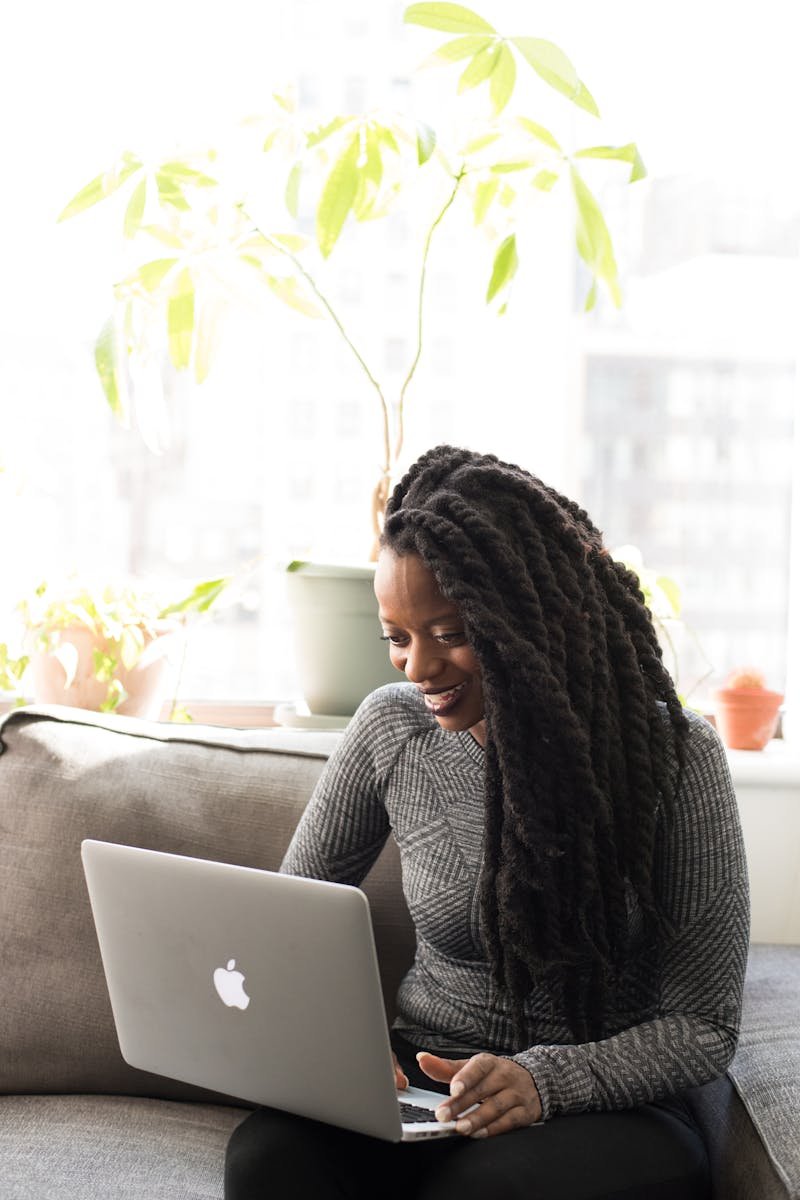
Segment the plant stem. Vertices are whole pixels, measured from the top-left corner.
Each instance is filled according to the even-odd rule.
[[[402,451],[404,436],[404,405],[406,391],[414,375],[422,354],[423,338],[423,306],[428,257],[433,236],[437,228],[454,201],[465,174],[465,168],[463,164],[454,179],[454,185],[445,203],[429,228],[425,241],[420,274],[417,311],[417,346],[415,355],[400,390],[397,408],[397,428],[392,464],[397,462]]]
[[[308,285],[323,306],[377,394],[381,407],[383,431],[384,457],[383,469],[388,474],[391,466],[390,415],[388,405],[380,384],[373,375],[361,354],[346,331],[342,322],[325,295],[321,291],[316,282],[299,259],[293,252],[262,230],[242,208],[242,212],[251,222],[256,233],[263,237],[268,245],[289,260]]]
[[[175,679],[173,691],[173,695],[168,716],[169,721],[173,720],[178,708],[178,701],[188,650],[188,632],[186,618],[182,622],[182,643],[180,663]]]

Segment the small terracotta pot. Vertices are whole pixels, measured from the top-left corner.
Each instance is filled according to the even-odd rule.
[[[732,749],[763,750],[776,731],[780,706],[783,701],[783,695],[766,689],[750,688],[722,688],[714,693],[716,726],[726,746]]]
[[[68,687],[64,665],[51,653],[36,651],[31,654],[31,664],[33,699],[35,703],[60,704],[91,710],[99,711],[108,694],[108,684],[97,680],[94,673],[93,650],[108,651],[107,643],[82,625],[59,631],[59,640],[74,647],[77,662],[73,678]],[[121,715],[158,719],[168,687],[168,665],[169,637],[164,634],[154,639],[149,637],[140,661],[129,671],[120,666],[115,674],[128,695],[115,711]]]

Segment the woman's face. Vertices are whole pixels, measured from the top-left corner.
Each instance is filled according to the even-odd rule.
[[[426,706],[442,728],[451,732],[470,730],[481,744],[485,744],[484,704],[479,664],[468,642],[457,606],[443,597],[432,574],[418,555],[398,555],[385,548],[379,556],[375,579],[375,588],[384,635],[390,646],[390,660],[424,695]]]

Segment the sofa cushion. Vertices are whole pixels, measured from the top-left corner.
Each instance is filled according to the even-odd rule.
[[[222,1200],[225,1147],[233,1130],[246,1114],[239,1108],[120,1097],[74,1096],[11,1096],[0,1100],[0,1125],[3,1131],[2,1197],[6,1200],[172,1200]]]
[[[785,1188],[782,1194],[794,1200],[800,1199],[800,1138],[798,1134],[800,1119],[800,945],[752,945],[748,959],[740,1040],[729,1073],[734,1086],[758,1133],[776,1174]]]
[[[80,860],[80,842],[87,837],[275,870],[338,734],[175,726],[54,706],[16,710],[0,724],[0,1042],[0,1092],[101,1092],[183,1099],[209,1097],[197,1089],[127,1067],[119,1053]],[[386,992],[391,997],[413,953],[413,931],[400,893],[397,848],[390,841],[364,885],[371,903]]]

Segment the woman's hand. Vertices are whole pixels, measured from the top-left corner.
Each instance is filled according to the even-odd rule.
[[[487,1053],[480,1053],[464,1060],[447,1060],[426,1052],[421,1052],[416,1056],[421,1068],[429,1077],[439,1082],[449,1083],[451,1098],[445,1099],[436,1111],[437,1118],[443,1121],[456,1120],[456,1131],[466,1136],[479,1137],[493,1136],[517,1128],[529,1126],[541,1120],[542,1109],[539,1095],[530,1072],[516,1062]],[[475,1104],[480,1107],[462,1117],[458,1116]]]
[[[396,1087],[398,1091],[403,1091],[407,1089],[409,1085],[409,1081],[402,1069],[398,1061],[396,1054],[392,1053],[393,1062],[394,1066]]]

